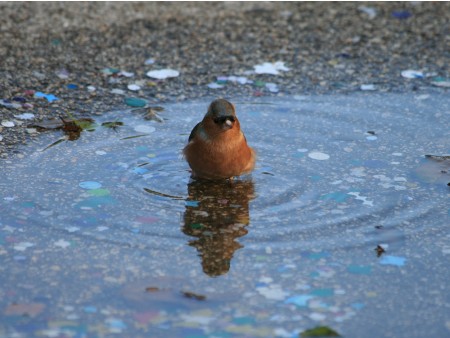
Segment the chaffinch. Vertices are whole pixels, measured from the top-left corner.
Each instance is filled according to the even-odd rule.
[[[183,152],[188,163],[192,170],[192,175],[194,178],[217,179],[225,179],[251,172],[255,164],[255,153],[253,149],[247,145],[246,139],[240,128],[240,124],[235,112],[234,105],[224,99],[217,99],[211,103],[202,121],[197,124],[191,132],[188,143],[184,149]]]

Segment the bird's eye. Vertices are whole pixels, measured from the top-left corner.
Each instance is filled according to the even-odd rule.
[[[226,122],[228,120],[232,122],[235,122],[235,117],[231,115],[229,116],[221,116],[214,119],[214,122],[217,124],[222,124]]]

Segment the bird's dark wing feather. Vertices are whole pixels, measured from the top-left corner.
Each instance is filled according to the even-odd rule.
[[[195,136],[197,132],[201,125],[201,122],[199,122],[192,130],[189,137],[188,142],[190,142]]]

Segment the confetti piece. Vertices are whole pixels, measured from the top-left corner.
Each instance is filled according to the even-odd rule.
[[[130,84],[126,87],[130,90],[133,91],[138,91],[142,88],[139,85],[135,84]]]
[[[331,157],[329,155],[321,152],[315,151],[313,151],[309,153],[308,156],[309,157],[316,160],[327,160]]]
[[[31,113],[24,113],[22,114],[14,115],[15,118],[26,120],[30,120],[36,117],[35,116],[35,115]]]
[[[281,73],[278,71],[289,71],[290,69],[285,66],[284,62],[278,61],[279,62],[272,63],[266,62],[262,64],[256,65],[254,66],[254,70],[256,74],[266,74],[277,75]]]
[[[386,255],[385,255],[380,259],[379,263],[383,265],[387,265],[404,266],[406,259],[407,258],[402,257]]]
[[[147,72],[147,74],[146,75],[151,78],[160,79],[172,78],[173,77],[178,77],[180,73],[178,71],[171,69],[162,69],[160,70],[155,70]]]
[[[81,188],[89,190],[94,189],[99,189],[102,185],[101,183],[93,181],[86,181],[79,183],[79,185]]]
[[[146,125],[139,125],[134,128],[135,131],[143,133],[151,133],[155,131],[156,129],[155,127]]]
[[[3,121],[2,120],[1,125],[8,128],[13,127],[15,126],[14,122],[10,121]]]
[[[45,98],[48,102],[52,102],[60,99],[58,98],[52,94],[47,94],[40,92],[36,92],[34,95],[34,97],[39,98]]]
[[[401,72],[401,75],[405,78],[411,79],[422,78],[424,77],[423,73],[419,71],[413,70],[405,70]]]

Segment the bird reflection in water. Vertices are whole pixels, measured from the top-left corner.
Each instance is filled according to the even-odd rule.
[[[183,232],[187,235],[197,238],[189,241],[189,245],[196,248],[202,261],[202,266],[204,273],[212,277],[219,276],[228,273],[233,254],[243,246],[235,240],[249,233],[246,228],[250,221],[249,212],[249,201],[254,198],[254,186],[252,180],[239,180],[205,181],[199,180],[188,183],[188,195],[184,217]]]

